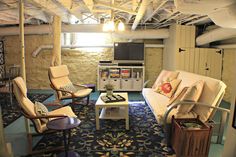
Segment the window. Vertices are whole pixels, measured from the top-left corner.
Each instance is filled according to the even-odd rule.
[[[109,39],[109,35],[105,33],[63,33],[62,36],[62,45],[69,46],[76,48],[78,48],[82,51],[93,52],[99,52],[103,51],[105,45],[110,41]]]

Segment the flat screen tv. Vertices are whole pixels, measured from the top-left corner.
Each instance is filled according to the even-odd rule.
[[[114,60],[117,61],[144,61],[144,43],[130,43],[132,42],[127,43],[123,42],[118,42],[114,43]]]

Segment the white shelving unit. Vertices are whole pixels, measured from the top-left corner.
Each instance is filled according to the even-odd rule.
[[[98,90],[101,91],[105,91],[104,86],[107,84],[112,84],[114,87],[114,91],[141,91],[143,86],[144,81],[145,71],[144,66],[120,66],[116,64],[112,64],[108,65],[109,64],[105,65],[98,65],[98,72],[97,77],[98,75],[97,82]]]

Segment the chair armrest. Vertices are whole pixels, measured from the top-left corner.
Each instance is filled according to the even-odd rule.
[[[172,109],[176,108],[178,106],[185,104],[195,104],[201,106],[207,107],[218,110],[222,112],[226,112],[228,115],[230,112],[230,110],[224,108],[212,106],[209,104],[198,102],[193,102],[182,101],[174,103],[168,107],[167,106],[167,110],[164,115],[164,128],[167,124],[167,118]]]
[[[24,115],[28,118],[31,119],[35,119],[48,118],[57,118],[61,117],[61,118],[65,117],[69,117],[67,115],[63,114],[60,114],[56,115],[52,115],[38,116],[34,116]]]
[[[150,81],[151,80],[146,80],[143,85],[143,88],[145,88]]]

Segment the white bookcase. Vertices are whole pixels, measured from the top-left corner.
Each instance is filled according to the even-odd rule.
[[[144,81],[145,71],[144,66],[120,66],[116,64],[109,64],[111,65],[105,64],[107,65],[98,65],[97,84],[99,92],[100,91],[105,91],[105,90],[104,86],[107,84],[112,84],[114,87],[114,91],[141,91],[143,86]]]

